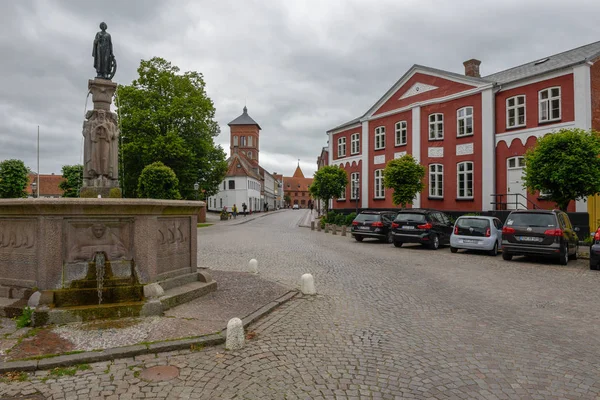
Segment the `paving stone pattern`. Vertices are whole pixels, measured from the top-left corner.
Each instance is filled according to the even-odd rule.
[[[27,382],[0,384],[0,396],[42,394],[53,399],[135,398],[252,399],[586,399],[600,396],[600,306],[600,273],[589,271],[583,259],[564,267],[539,260],[516,259],[510,262],[480,254],[451,254],[447,247],[434,252],[414,245],[398,249],[388,244],[369,241],[358,243],[349,238],[297,227],[307,211],[289,210],[239,225],[217,225],[199,230],[199,252],[202,266],[223,270],[244,271],[250,258],[257,258],[261,276],[298,288],[302,273],[314,274],[318,296],[302,296],[285,304],[250,327],[254,337],[241,351],[225,351],[222,346],[145,356],[93,364],[91,370],[78,371],[76,375],[44,380],[48,371],[36,371]],[[150,383],[139,379],[142,368],[168,364],[180,368],[179,377],[166,382]]]

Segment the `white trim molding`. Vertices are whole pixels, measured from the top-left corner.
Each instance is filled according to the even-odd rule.
[[[541,137],[548,133],[561,129],[566,128],[571,128],[576,126],[575,122],[571,121],[569,122],[559,123],[555,124],[551,124],[539,127],[527,129],[511,132],[496,134],[495,137],[496,147],[502,140],[506,143],[509,148],[515,139],[519,139],[524,146],[529,137]]]
[[[358,163],[362,158],[362,156],[360,155],[355,155],[357,156],[345,157],[333,160],[331,162],[329,165],[343,166],[347,164],[351,164],[354,162]]]
[[[482,118],[481,122],[482,126],[481,133],[482,137],[481,144],[481,154],[482,158],[481,167],[481,179],[482,185],[481,189],[482,201],[482,210],[492,210],[493,208],[491,195],[495,193],[496,189],[496,160],[495,155],[496,155],[494,138],[495,134],[495,96],[492,88],[483,92],[481,97],[482,105]],[[473,144],[471,143],[471,154],[473,154]],[[457,155],[458,153],[458,145],[457,147]]]
[[[329,134],[336,134],[343,133],[350,130],[356,129],[361,127],[361,123],[359,122],[347,126],[343,126],[339,128],[328,131],[326,132]]]
[[[512,83],[502,84],[501,87],[501,91],[504,91],[528,85],[545,81],[573,73],[572,67],[567,67],[567,69],[563,69],[552,73],[544,74],[539,76],[521,80]]]
[[[327,165],[333,165],[333,135],[330,131],[328,134],[328,161]]]
[[[573,68],[574,82],[574,100],[575,122],[576,127],[587,130],[591,129],[592,112],[591,99],[591,89],[590,66],[587,64],[583,64]]]
[[[361,180],[361,195],[360,200],[361,204],[361,208],[369,208],[369,183],[370,179],[369,172],[369,164],[368,160],[369,150],[369,124],[367,120],[362,123],[362,133],[361,137],[362,141],[362,151],[361,155],[362,159]]]
[[[418,82],[417,82],[410,87],[399,99],[401,100],[415,95],[438,89],[438,87],[436,86],[431,85]]]
[[[412,156],[419,164],[421,160],[421,135],[420,131],[421,127],[421,121],[420,119],[421,111],[420,107],[413,107],[412,110],[412,121],[410,125],[412,126],[411,134],[412,146]],[[413,202],[413,207],[418,208],[421,206],[421,195],[422,194],[418,193],[415,198]]]

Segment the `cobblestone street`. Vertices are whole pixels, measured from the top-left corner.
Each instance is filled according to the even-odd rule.
[[[54,377],[44,370],[31,374],[25,382],[0,383],[0,397],[42,394],[41,398],[74,399],[190,398],[195,399],[481,399],[587,399],[600,397],[600,273],[588,270],[587,260],[571,261],[567,267],[542,260],[528,260],[518,257],[512,263],[480,254],[451,253],[447,247],[434,252],[417,246],[398,247],[373,241],[355,242],[352,238],[312,231],[297,226],[310,220],[307,210],[286,210],[246,221],[239,217],[235,222],[199,229],[199,266],[228,271],[246,271],[249,259],[256,258],[261,276],[296,289],[302,273],[314,274],[318,295],[293,299],[249,328],[256,334],[242,351],[230,352],[221,346],[96,363],[72,376]],[[180,369],[179,378],[154,384],[140,379],[141,369],[159,365],[173,365]]]

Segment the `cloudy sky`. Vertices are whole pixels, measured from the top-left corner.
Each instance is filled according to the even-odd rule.
[[[269,171],[291,175],[299,159],[306,176],[312,176],[321,148],[327,144],[326,131],[364,113],[413,64],[421,64],[464,74],[463,61],[472,58],[482,59],[481,72],[485,75],[599,40],[600,0],[472,0],[326,0],[277,1],[273,0],[52,0],[1,0],[0,27],[0,159],[19,158],[35,171],[37,127],[41,130],[40,172],[59,173],[63,165],[81,163],[81,133],[88,79],[95,76],[91,54],[93,39],[102,20],[108,24],[119,68],[114,80],[127,85],[135,78],[140,59],[161,56],[182,69],[204,73],[208,93],[214,102],[222,132],[216,141],[229,151],[229,131],[227,123],[240,115],[245,103],[250,114],[261,126],[261,164]]]

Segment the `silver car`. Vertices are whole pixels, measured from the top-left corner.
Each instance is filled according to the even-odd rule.
[[[450,239],[451,252],[455,253],[460,249],[480,250],[487,251],[489,255],[496,256],[501,247],[502,239],[502,223],[498,218],[485,216],[461,216],[456,221]]]

